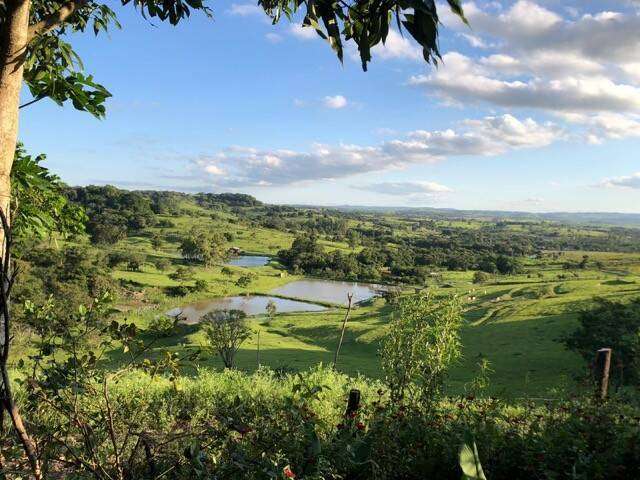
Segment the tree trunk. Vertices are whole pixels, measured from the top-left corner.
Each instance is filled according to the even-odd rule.
[[[8,244],[5,234],[10,222],[11,188],[10,177],[18,135],[20,95],[23,79],[24,63],[27,53],[30,4],[30,0],[5,0],[7,13],[6,20],[0,31],[0,210],[5,213],[6,219],[0,233],[0,251],[5,257],[2,263],[10,261]],[[8,357],[9,338],[8,297],[8,279],[5,272],[2,279],[4,284],[0,287],[7,293],[3,296],[4,310],[0,316],[0,342],[2,346],[2,406],[8,413],[30,463],[34,478],[38,480],[42,477],[35,447],[25,428],[14,401],[6,368]]]
[[[9,216],[10,195],[11,191],[10,176],[18,135],[19,112],[20,92],[23,80],[24,61],[26,56],[28,36],[30,0],[8,0],[6,4],[7,12],[7,20],[0,33],[0,208]],[[0,244],[4,242],[4,231],[0,235]]]

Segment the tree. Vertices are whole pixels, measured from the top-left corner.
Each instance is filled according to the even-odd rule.
[[[480,284],[484,283],[488,281],[490,277],[489,276],[486,272],[480,271],[476,271],[474,274],[473,279],[473,283],[476,284]]]
[[[188,235],[183,238],[179,247],[183,257],[188,260],[193,261],[201,261],[205,266],[209,266],[216,262],[224,257],[223,238],[220,234],[199,228],[193,228]]]
[[[269,319],[273,319],[275,316],[277,312],[277,306],[275,302],[271,299],[267,303],[266,307],[266,311],[269,318]]]
[[[234,368],[236,354],[240,347],[251,335],[251,331],[245,321],[246,315],[243,311],[237,310],[230,310],[226,311],[213,311],[203,316],[201,322],[204,326],[206,337],[210,348],[219,354],[226,368]]]
[[[229,277],[233,276],[233,270],[226,266],[224,266],[221,270],[221,274],[225,276]]]
[[[172,280],[177,281],[183,282],[190,281],[194,279],[195,272],[192,268],[183,266],[179,266],[176,271],[170,274],[169,276]]]
[[[151,246],[152,246],[154,250],[158,250],[162,247],[163,242],[162,238],[156,233],[157,234],[153,234],[150,240]]]
[[[425,404],[429,404],[441,390],[448,369],[461,355],[461,346],[459,332],[462,322],[462,309],[459,300],[454,297],[442,299],[434,299],[426,295],[418,294],[400,298],[395,310],[386,335],[383,339],[381,350],[382,366],[394,400],[401,401],[409,390],[417,388],[418,398]]]
[[[522,267],[519,261],[515,258],[504,255],[499,255],[496,260],[496,267],[499,273],[505,275],[509,275],[516,274],[522,271]]]
[[[236,282],[236,286],[243,288],[247,287],[251,284],[253,280],[253,276],[249,274],[245,275],[243,275],[238,278]]]
[[[636,299],[629,303],[617,302],[601,298],[596,300],[596,304],[594,308],[581,312],[579,316],[579,328],[563,339],[564,344],[570,349],[578,353],[589,363],[593,361],[597,350],[601,348],[613,348],[612,365],[619,368],[612,368],[612,376],[617,376],[620,383],[635,384],[640,383],[640,299]]]

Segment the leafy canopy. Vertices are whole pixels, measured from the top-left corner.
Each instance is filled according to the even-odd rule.
[[[14,234],[20,237],[44,237],[56,231],[64,236],[80,233],[84,231],[84,225],[87,219],[85,212],[81,207],[69,202],[64,193],[65,186],[60,179],[40,164],[47,158],[43,153],[35,157],[28,154],[22,144],[17,145],[11,173],[12,187],[12,207],[13,229]]]
[[[107,33],[111,28],[120,28],[116,12],[109,4],[91,0],[31,0],[29,43],[25,60],[24,81],[33,98],[22,107],[48,97],[59,105],[69,101],[77,109],[102,118],[105,114],[105,102],[112,94],[86,71],[81,59],[69,41],[74,34],[91,32],[95,35]],[[295,22],[302,16],[302,26],[313,29],[327,41],[342,62],[345,42],[353,41],[357,46],[364,71],[371,60],[371,48],[386,41],[391,26],[395,23],[399,32],[406,32],[422,46],[424,59],[436,65],[440,57],[438,42],[439,19],[435,0],[257,0],[276,25],[283,17]],[[133,6],[149,23],[157,20],[176,25],[196,11],[212,18],[213,13],[203,0],[120,0],[120,7]],[[12,11],[7,2],[0,2],[0,32],[7,25]],[[465,21],[460,0],[447,0],[451,9]]]

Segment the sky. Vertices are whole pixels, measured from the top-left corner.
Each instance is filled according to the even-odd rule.
[[[131,7],[117,9],[122,28],[96,38],[88,33],[70,38],[89,72],[112,93],[104,120],[43,100],[21,111],[20,137],[31,153],[47,153],[46,165],[70,185],[110,184],[129,189],[159,189],[192,192],[243,192],[273,204],[424,206],[469,209],[543,211],[595,211],[640,212],[640,0],[592,1],[541,0],[493,1],[476,0],[463,4],[469,27],[440,5],[442,63],[436,68],[425,63],[416,44],[396,30],[390,32],[385,46],[375,48],[368,73],[363,72],[353,44],[349,46],[342,65],[326,42],[310,30],[285,21],[274,26],[254,2],[209,2],[215,18],[195,14],[176,28],[142,19]]]

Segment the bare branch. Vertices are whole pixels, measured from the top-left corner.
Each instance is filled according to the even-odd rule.
[[[38,35],[44,35],[65,22],[81,7],[88,3],[88,0],[69,0],[61,5],[61,7],[56,11],[47,16],[35,24],[29,27],[28,36],[28,40],[29,42]]]

